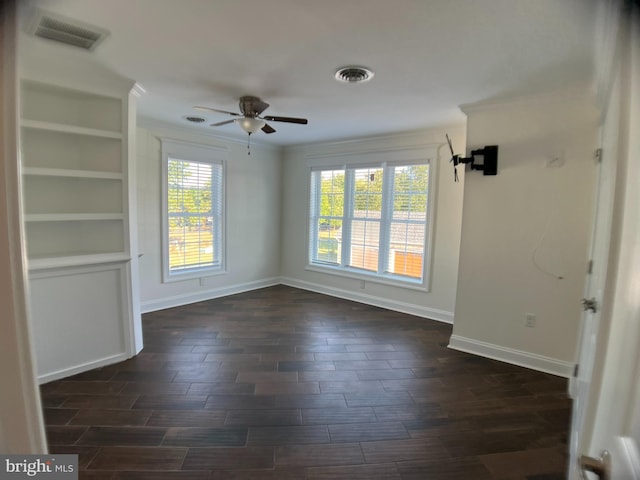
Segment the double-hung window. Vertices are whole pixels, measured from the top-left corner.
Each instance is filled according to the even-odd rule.
[[[430,162],[425,160],[413,161],[383,161],[379,163],[345,165],[338,167],[312,167],[310,177],[309,268],[337,274],[386,283],[426,288],[429,246],[430,214]]]
[[[224,163],[226,149],[162,139],[163,171],[163,278],[165,282],[213,275],[224,271]]]

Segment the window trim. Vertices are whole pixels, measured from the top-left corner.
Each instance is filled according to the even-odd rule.
[[[336,153],[325,155],[310,155],[306,156],[307,176],[307,209],[305,261],[305,270],[333,275],[357,280],[427,292],[431,292],[431,283],[433,268],[433,253],[435,232],[436,204],[435,206],[438,172],[438,151],[441,145],[437,144],[425,144],[402,148],[396,148],[367,151]],[[426,214],[425,247],[423,257],[423,275],[421,280],[388,273],[371,272],[353,267],[313,262],[311,252],[312,247],[311,210],[311,175],[313,171],[339,169],[357,168],[402,165],[420,164],[429,164],[429,172],[428,201]]]
[[[168,283],[192,279],[203,278],[227,273],[226,264],[226,167],[228,156],[228,148],[193,143],[167,138],[161,138],[162,173],[161,178],[162,204],[161,208],[162,218],[162,233],[161,237],[162,259],[162,283]],[[220,209],[221,213],[220,234],[220,260],[219,265],[187,269],[181,272],[171,272],[169,266],[169,250],[168,233],[169,225],[168,202],[168,164],[170,158],[222,166],[221,178]]]

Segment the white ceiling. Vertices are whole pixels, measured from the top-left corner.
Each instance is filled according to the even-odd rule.
[[[35,6],[110,30],[110,37],[93,52],[75,51],[70,55],[88,56],[113,71],[138,82],[147,92],[138,102],[138,119],[169,123],[196,130],[214,130],[207,124],[229,119],[223,114],[197,112],[193,105],[205,105],[238,112],[237,98],[246,94],[258,96],[272,105],[263,114],[309,118],[308,126],[271,122],[277,132],[272,134],[256,133],[265,142],[282,145],[344,139],[461,123],[465,120],[458,105],[588,85],[591,80],[596,0],[33,0],[23,6]],[[338,66],[361,65],[371,68],[376,77],[361,85],[338,83],[333,77]],[[238,125],[232,124],[214,129],[218,134],[234,136],[242,133]],[[43,39],[21,38],[22,49],[38,48],[38,42],[54,43]],[[184,115],[203,115],[208,122],[203,126],[185,122]],[[74,47],[55,45],[63,54]]]

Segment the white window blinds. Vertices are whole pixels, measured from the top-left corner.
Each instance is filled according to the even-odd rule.
[[[164,173],[164,195],[165,199],[164,218],[164,249],[165,279],[185,278],[185,276],[200,276],[209,272],[223,269],[224,254],[224,163],[219,158],[219,152],[203,146],[191,146],[164,141],[163,148],[165,158]]]

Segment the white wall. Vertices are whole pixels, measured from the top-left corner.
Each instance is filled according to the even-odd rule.
[[[244,143],[222,140],[214,136],[200,135],[174,129],[153,126],[137,129],[138,234],[140,258],[140,290],[142,312],[150,311],[240,292],[279,283],[280,196],[281,150],[273,147],[251,141],[251,155],[247,155],[247,147]],[[229,159],[226,165],[226,267],[227,273],[203,278],[166,283],[162,283],[161,176],[161,137],[228,148]]]
[[[498,176],[486,177],[477,172],[466,172],[460,258],[452,347],[562,375],[569,375],[572,370],[581,313],[581,300],[584,286],[593,207],[596,139],[596,111],[585,95],[571,94],[557,94],[499,104],[463,107],[468,116],[467,143],[469,149],[495,144],[499,145]],[[527,312],[536,316],[536,326],[531,328],[524,326]]]
[[[455,301],[464,174],[460,183],[454,183],[452,167],[449,163],[450,154],[445,138],[445,133],[449,133],[457,151],[464,152],[465,134],[464,125],[444,129],[437,129],[341,142],[289,147],[285,149],[283,172],[283,193],[281,243],[281,271],[283,283],[320,292],[443,321],[452,322]],[[305,270],[307,259],[309,156],[316,156],[386,150],[438,144],[437,174],[435,182],[434,236],[432,258],[431,288],[429,292],[412,290],[366,281],[363,289],[360,280]]]

